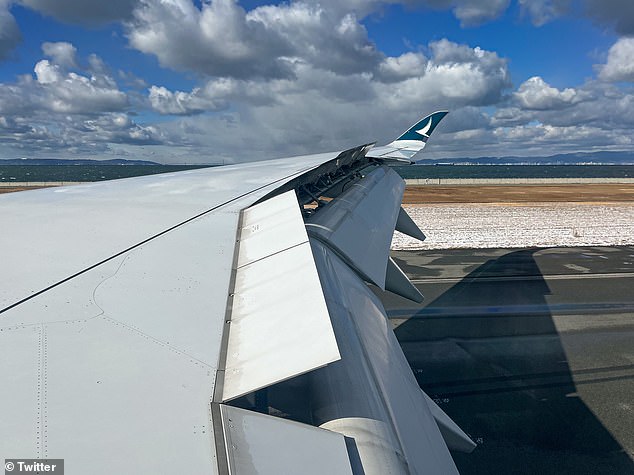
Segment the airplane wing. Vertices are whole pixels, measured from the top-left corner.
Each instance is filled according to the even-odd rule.
[[[368,284],[416,299],[423,298],[389,257],[389,243],[395,227],[416,236],[422,235],[399,207],[405,183],[381,161],[368,156],[369,144],[348,151],[2,195],[0,205],[4,233],[0,233],[0,440],[0,458],[64,459],[65,474],[158,473],[229,474],[330,473],[457,473],[447,447],[470,451],[474,445],[419,388],[386,318],[385,311]]]

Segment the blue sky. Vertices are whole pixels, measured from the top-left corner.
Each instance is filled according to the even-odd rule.
[[[387,142],[421,116],[439,108],[452,111],[420,158],[504,155],[546,155],[565,152],[634,149],[630,133],[634,120],[634,2],[628,0],[331,0],[283,3],[225,0],[198,1],[186,0],[0,0],[0,158],[146,158],[166,163],[232,162],[341,149],[374,140]]]
[[[383,15],[370,16],[364,23],[379,47],[388,54],[397,55],[407,50],[407,45],[423,45],[443,38],[496,52],[501,56],[509,59],[509,68],[514,82],[520,83],[533,76],[540,75],[552,85],[562,87],[579,84],[593,74],[594,55],[605,53],[618,37],[613,31],[603,28],[598,28],[587,18],[563,17],[536,28],[527,16],[522,14],[518,4],[513,4],[499,19],[476,26],[461,27],[459,20],[449,10],[439,11],[405,8],[401,5],[394,5],[388,8]]]

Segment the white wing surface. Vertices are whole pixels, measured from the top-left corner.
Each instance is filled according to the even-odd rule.
[[[353,475],[343,435],[338,433],[302,424],[241,409],[223,405],[222,412],[229,466],[229,474],[254,475],[262,473],[316,475],[330,474]]]
[[[66,473],[216,473],[217,467],[210,404],[213,398],[224,326],[240,212],[288,179],[338,155],[328,155],[147,177],[5,195],[0,202],[4,231],[0,237],[2,306],[0,316],[0,378],[12,391],[0,391],[0,458],[66,458]]]
[[[423,298],[389,257],[389,243],[395,226],[415,236],[425,237],[400,209],[404,181],[383,164],[388,160],[369,156],[370,144],[342,152],[19,193],[0,196],[3,232],[0,236],[0,396],[0,458],[64,458],[66,474],[158,473],[223,474],[333,473],[348,474],[456,473],[443,437],[462,450],[471,448],[468,440],[443,412],[430,405],[419,388],[386,320],[384,309],[365,281],[413,299]],[[419,130],[428,135],[436,124],[431,122]]]
[[[336,361],[340,358],[303,220],[294,191],[289,191],[248,209],[243,212],[238,241],[238,263],[232,300],[223,393],[223,402]]]
[[[242,209],[291,178],[337,156],[333,153],[231,166],[197,170],[57,188],[37,190],[27,193],[3,195],[0,201],[0,213],[4,232],[0,234],[0,250],[3,266],[12,270],[0,273],[0,310],[129,249],[200,216],[227,213],[237,216]],[[235,234],[235,226],[222,228],[229,234]]]

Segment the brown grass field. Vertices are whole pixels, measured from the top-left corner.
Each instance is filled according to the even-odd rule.
[[[12,186],[8,187],[0,187],[0,194],[13,192],[22,191],[32,190],[42,188],[44,187],[39,186],[30,186],[26,187],[20,186]]]
[[[463,203],[524,203],[547,202],[576,202],[597,203],[634,202],[634,184],[564,184],[560,185],[478,185],[444,186],[429,185],[407,186],[403,200],[403,204]]]

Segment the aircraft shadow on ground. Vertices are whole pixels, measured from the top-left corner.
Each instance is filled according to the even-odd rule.
[[[421,386],[479,445],[472,454],[453,454],[461,474],[507,473],[634,474],[634,462],[578,395],[569,364],[546,299],[550,291],[533,256],[534,249],[507,253],[480,266],[446,291],[420,308],[396,328],[395,332]],[[495,279],[509,274],[510,267],[514,275],[531,276],[525,280]],[[597,379],[601,379],[601,369],[591,370]]]

